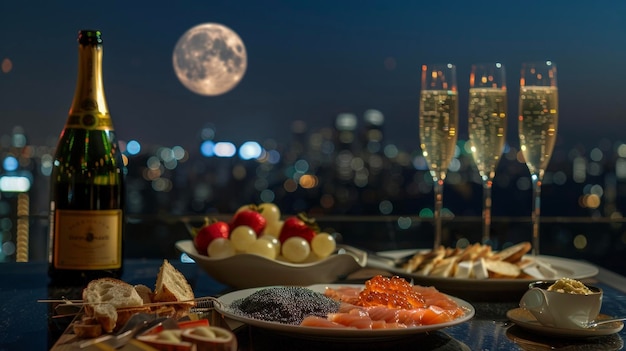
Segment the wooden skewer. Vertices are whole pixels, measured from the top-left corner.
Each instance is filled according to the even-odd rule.
[[[116,309],[119,311],[130,310],[143,307],[150,307],[172,305],[183,304],[191,302],[206,301],[210,301],[219,302],[216,298],[212,297],[203,297],[199,298],[196,298],[192,300],[188,300],[165,302],[145,303],[145,304],[138,306],[122,307]],[[56,318],[73,317],[81,313],[82,309],[80,311],[75,313],[63,314],[58,314],[51,317]],[[67,306],[73,306],[80,307],[89,303],[84,303],[75,303],[67,304]],[[46,302],[50,300],[41,300],[41,302]],[[107,302],[102,302],[98,304],[103,304]],[[57,300],[53,300],[54,302],[59,301]]]
[[[54,319],[70,317],[74,317],[78,315],[80,313],[76,312],[78,313],[61,314],[55,315],[50,318]]]
[[[203,301],[218,300],[214,297],[200,297],[196,298],[187,300],[175,301],[163,302],[145,303],[141,306],[123,307],[126,308],[133,308],[145,306],[150,307],[163,305],[182,304],[186,303]],[[39,303],[65,303],[68,305],[74,305],[79,306],[84,305],[107,304],[111,302],[92,302],[94,303],[85,302],[82,300],[53,299],[52,299],[41,299],[36,301]]]

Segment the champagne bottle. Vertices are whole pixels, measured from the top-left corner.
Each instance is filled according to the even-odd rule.
[[[99,277],[120,277],[122,272],[125,187],[123,162],[105,97],[102,75],[102,64],[103,50],[101,32],[96,30],[80,30],[78,37],[78,74],[75,92],[67,120],[58,142],[51,177],[49,277],[54,282],[79,285]]]

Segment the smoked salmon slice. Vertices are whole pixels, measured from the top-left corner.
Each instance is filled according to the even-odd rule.
[[[308,316],[303,319],[300,325],[303,326],[312,327],[335,328],[347,328],[347,326],[337,323],[332,321],[327,318],[316,316]]]
[[[386,278],[378,275],[367,282],[364,289],[347,286],[333,289],[327,287],[325,295],[335,300],[342,302],[339,313],[328,313],[327,318],[317,317],[306,317],[301,325],[305,326],[320,327],[368,329],[401,328],[438,324],[452,321],[464,315],[464,311],[456,302],[432,287],[413,286],[400,277]]]

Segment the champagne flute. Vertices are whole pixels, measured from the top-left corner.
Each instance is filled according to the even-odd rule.
[[[505,67],[500,63],[490,63],[488,64],[475,64],[471,66],[469,98],[468,122],[470,147],[474,162],[481,178],[483,186],[483,206],[482,217],[483,221],[482,242],[486,243],[490,241],[491,213],[491,191],[496,169],[499,162],[505,145],[507,125],[507,94],[505,78]]]
[[[434,182],[434,222],[435,228],[434,249],[438,248],[441,244],[442,238],[442,231],[441,214],[443,194],[443,186],[449,165],[454,154],[458,135],[458,98],[456,80],[456,66],[449,64],[442,64],[422,65],[420,101],[419,118],[419,124],[420,146],[424,157],[428,164],[429,170]]]
[[[539,255],[539,228],[541,187],[545,171],[550,160],[557,137],[558,107],[557,70],[555,63],[548,61],[536,62],[523,63],[521,71],[519,101],[519,111],[518,124],[520,147],[531,176],[533,187],[533,199],[531,216],[532,222],[532,231],[533,255]]]

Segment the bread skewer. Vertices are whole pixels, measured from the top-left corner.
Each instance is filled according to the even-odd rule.
[[[149,308],[160,307],[173,306],[178,305],[182,303],[193,303],[197,305],[203,305],[209,302],[213,303],[218,302],[217,298],[209,296],[204,297],[200,297],[189,300],[177,301],[160,302],[146,303],[141,306],[144,307],[151,307]],[[61,318],[72,317],[77,315],[82,312],[77,309],[79,308],[87,304],[81,300],[72,300],[73,302],[64,304],[67,300],[56,300],[53,299],[49,300],[37,300],[37,302],[42,303],[61,303],[55,307],[55,309],[62,308],[72,307],[76,307],[78,312],[68,313],[60,313],[53,316],[50,318],[56,319]],[[118,311],[131,310],[136,308],[134,307],[122,307],[117,309]],[[107,303],[108,302],[103,302],[99,304]]]
[[[59,303],[55,308],[70,308],[75,307],[79,309],[73,314],[64,314],[63,317],[74,315],[82,315],[81,319],[73,322],[72,326],[75,334],[79,337],[95,338],[102,333],[109,333],[117,331],[131,316],[139,313],[154,314],[178,319],[188,314],[192,307],[199,305],[206,305],[205,301],[214,303],[215,298],[211,297],[196,298],[191,287],[182,273],[164,259],[158,273],[154,291],[145,285],[132,285],[116,278],[101,278],[90,281],[82,292],[82,300],[61,299],[57,300],[38,300],[38,302]],[[61,317],[57,315],[52,318]]]

